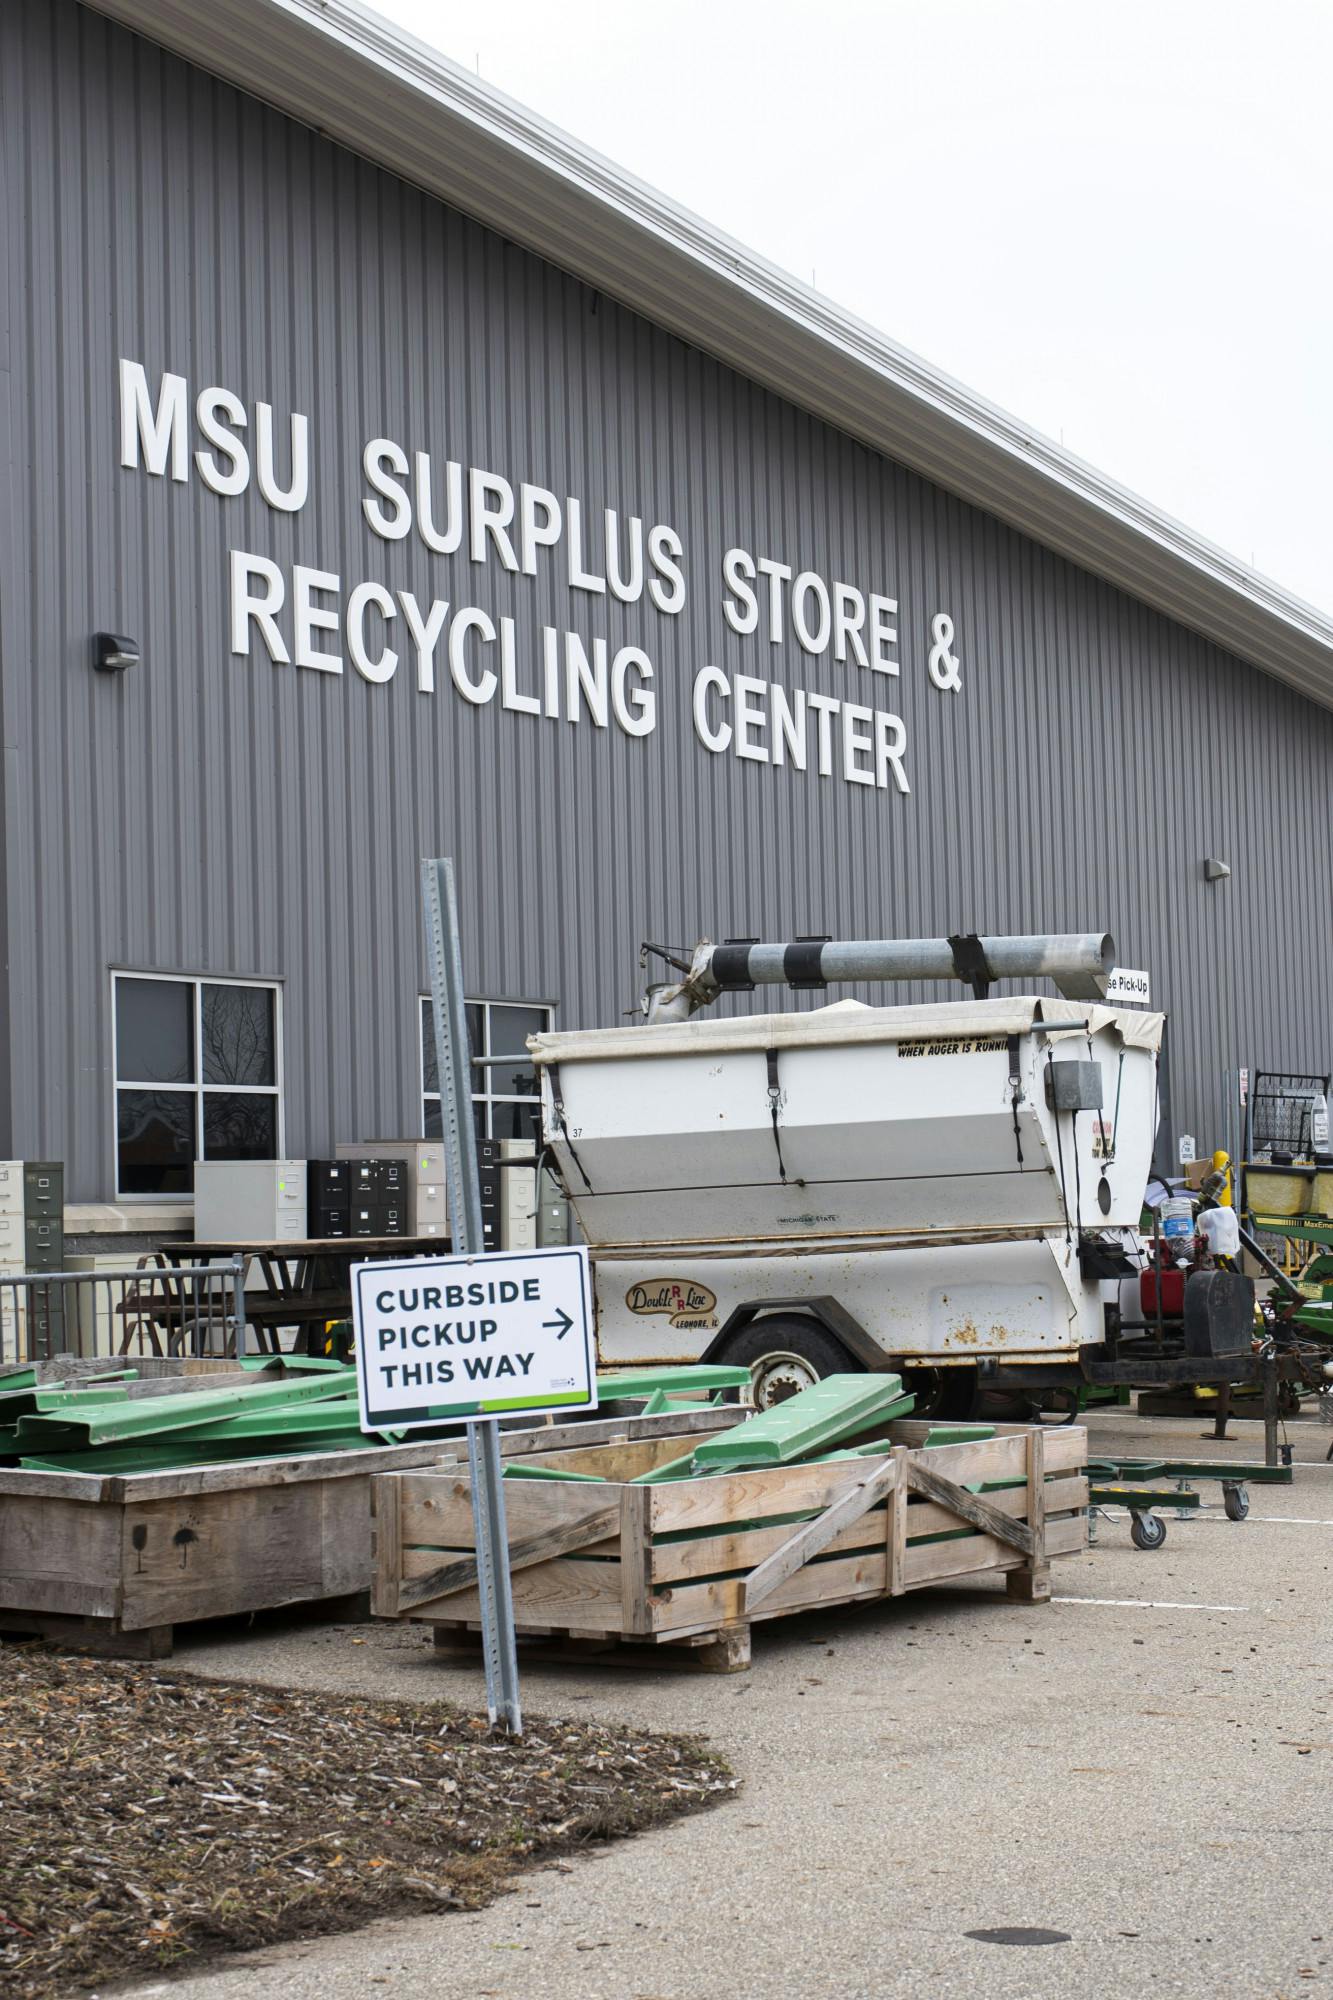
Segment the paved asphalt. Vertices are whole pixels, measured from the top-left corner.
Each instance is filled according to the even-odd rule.
[[[748,1675],[528,1667],[522,1684],[529,1713],[623,1716],[645,1726],[705,1732],[745,1781],[736,1800],[701,1816],[530,1875],[484,1912],[387,1921],[352,1934],[218,1962],[211,1971],[135,1989],[168,2000],[362,2000],[389,1987],[425,2000],[897,2000],[931,1991],[953,2000],[1184,1997],[1195,2000],[1276,2000],[1333,1990],[1333,1470],[1320,1463],[1330,1433],[1304,1423],[1292,1428],[1301,1465],[1292,1488],[1253,1488],[1250,1520],[1172,1519],[1161,1551],[1134,1551],[1125,1518],[1102,1524],[1094,1550],[1056,1565],[1051,1607],[1010,1606],[1000,1585],[920,1592],[899,1601],[763,1627]],[[285,1685],[477,1701],[481,1670],[435,1661],[427,1628],[272,1625],[243,1634],[218,1626],[178,1650],[182,1666]],[[1097,1447],[1177,1455],[1204,1451],[1197,1424],[1137,1424],[1120,1414],[1094,1424]],[[980,1942],[967,1933],[1006,1926],[1067,1933],[1067,1941],[1034,1946]],[[1259,1429],[1245,1423],[1233,1452],[1259,1456]]]

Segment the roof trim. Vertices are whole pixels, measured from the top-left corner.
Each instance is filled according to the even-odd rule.
[[[263,100],[561,267],[747,376],[1326,706],[1333,707],[1333,620],[751,251],[354,0],[84,0],[102,13]]]

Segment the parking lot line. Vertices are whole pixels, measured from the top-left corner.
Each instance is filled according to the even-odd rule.
[[[1081,1604],[1119,1608],[1137,1608],[1224,1612],[1245,1612],[1250,1607],[1222,1604],[1208,1604],[1195,1601],[1187,1602],[1147,1600],[1125,1600],[1070,1596],[1053,1596],[1051,1602],[1065,1604]]]

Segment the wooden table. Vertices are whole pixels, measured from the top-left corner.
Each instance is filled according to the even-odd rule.
[[[450,1253],[449,1238],[396,1236],[257,1241],[248,1243],[205,1241],[160,1243],[157,1250],[171,1271],[216,1260],[242,1258],[247,1274],[245,1305],[247,1324],[253,1328],[262,1351],[281,1352],[280,1329],[291,1327],[300,1339],[304,1329],[351,1316],[350,1265],[368,1260],[409,1258]],[[170,1332],[189,1318],[189,1305],[183,1299],[177,1304],[166,1303],[153,1314]],[[247,1278],[253,1264],[263,1279],[262,1287],[250,1291]]]

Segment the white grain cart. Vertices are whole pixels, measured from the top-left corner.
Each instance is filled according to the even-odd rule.
[[[529,1044],[540,1073],[544,1133],[593,1256],[600,1356],[607,1365],[704,1359],[750,1363],[761,1404],[848,1367],[901,1370],[927,1409],[950,1415],[971,1404],[979,1378],[1013,1386],[1073,1385],[1081,1378],[1080,1353],[1104,1341],[1106,1283],[1133,1250],[1156,1130],[1156,1064],[1164,1017],[1103,1003],[1112,941],[1098,937],[699,947],[680,984],[649,995],[646,1025],[538,1036]],[[956,972],[984,996],[992,979],[1048,975],[1063,997],[974,998],[956,1003],[872,1008],[850,1000],[804,1012],[709,1020],[689,1018],[718,993],[776,982],[809,989],[834,979],[939,978]]]

